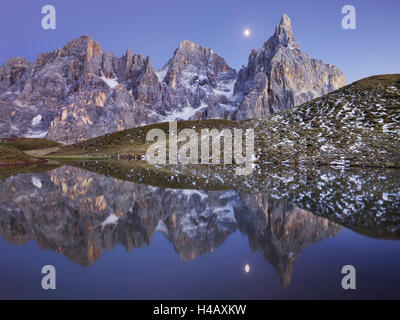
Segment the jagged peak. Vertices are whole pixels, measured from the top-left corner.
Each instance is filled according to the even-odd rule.
[[[128,58],[133,56],[133,54],[131,50],[132,49],[127,48],[125,53],[125,57],[129,57]]]
[[[146,67],[146,72],[154,72],[154,71],[151,60],[149,56],[148,55],[145,59]]]
[[[122,60],[125,65],[125,67],[127,70],[131,68],[136,68],[134,69],[140,68],[141,70],[144,66],[146,72],[149,73],[154,72],[151,60],[149,56],[146,56],[146,57],[142,54],[141,53],[133,54],[130,49],[127,49],[125,55],[123,55]]]
[[[194,49],[197,45],[193,42],[189,40],[185,40],[181,41],[179,45],[179,49],[185,49],[187,48]]]
[[[280,22],[276,27],[274,35],[270,38],[268,42],[273,42],[273,46],[277,46],[281,45],[285,47],[300,49],[300,47],[293,34],[293,32],[291,24],[291,19],[284,13],[281,18]]]
[[[103,51],[99,43],[95,41],[94,41],[92,37],[88,35],[84,35],[80,37],[72,40],[68,42],[67,43],[62,49],[63,52],[68,55],[82,55],[83,53],[89,55],[91,58],[95,55],[100,55],[104,52]]]
[[[200,55],[210,55],[215,53],[212,49],[204,47],[191,41],[187,40],[180,41],[180,43],[178,48],[174,51],[173,56],[164,66],[162,69],[163,70],[168,68],[176,63],[181,64],[183,57],[186,62],[187,63],[193,59],[196,60],[195,56]]]
[[[214,51],[210,48],[204,47],[189,40],[185,40],[181,41],[177,50],[194,51],[200,51],[214,53]]]
[[[27,66],[30,64],[28,60],[24,57],[20,57],[16,56],[18,57],[12,57],[7,59],[2,66],[10,66],[8,67],[15,66]]]
[[[146,58],[142,53],[134,53],[136,54],[132,54],[134,55],[132,56],[135,61],[137,62],[141,61],[140,62],[144,61],[143,62],[147,59]],[[147,58],[149,58],[148,56]]]
[[[89,35],[83,35],[79,37],[68,41],[64,47],[72,46],[80,44],[90,44],[88,43],[93,42],[93,38]]]
[[[284,26],[291,29],[291,19],[286,15],[288,14],[284,13],[281,18],[280,25]]]

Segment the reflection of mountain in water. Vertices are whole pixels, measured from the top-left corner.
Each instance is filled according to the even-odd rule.
[[[275,268],[284,285],[289,283],[294,263],[301,251],[312,243],[335,235],[341,228],[337,224],[291,205],[260,195],[241,194],[234,191],[208,191],[164,189],[123,181],[70,167],[62,167],[46,173],[30,174],[22,174],[0,181],[0,235],[13,244],[22,244],[31,239],[35,240],[41,248],[50,249],[63,254],[71,260],[84,265],[90,265],[101,256],[104,249],[110,249],[119,244],[125,246],[127,250],[149,244],[155,230],[162,232],[174,246],[181,258],[186,261],[211,252],[225,241],[229,234],[238,229],[248,236],[250,246],[261,253]]]
[[[267,198],[263,196],[257,195],[242,194],[241,197],[244,203],[249,210],[243,215],[238,216],[238,223],[240,231],[248,235],[249,241],[251,248],[260,252],[274,267],[284,286],[289,285],[295,261],[297,260],[302,250],[309,246],[312,243],[324,240],[325,238],[335,236],[342,228],[342,227],[324,218],[319,217],[310,212],[286,203]]]

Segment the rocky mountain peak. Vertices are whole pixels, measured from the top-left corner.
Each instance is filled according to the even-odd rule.
[[[293,32],[291,24],[291,19],[285,14],[283,14],[281,18],[280,22],[276,27],[274,35],[270,38],[268,42],[272,43],[275,47],[280,45],[291,48],[300,49],[300,47],[295,38],[293,34]]]
[[[261,117],[293,107],[309,101],[345,85],[346,81],[345,75],[332,65],[326,64],[319,60],[311,58],[303,52],[294,37],[290,19],[285,13],[276,27],[274,34],[259,50],[250,53],[248,65],[239,71],[234,90],[234,97],[239,106],[232,115],[232,119],[239,120]]]
[[[212,49],[204,47],[187,40],[183,40],[174,52],[173,56],[161,70],[157,72],[157,76],[162,84],[164,100],[164,111],[169,119],[182,119],[223,118],[227,117],[228,111],[226,107],[229,103],[229,99],[232,94],[234,82],[236,78],[236,71],[228,66],[225,60],[214,52]]]
[[[214,54],[214,51],[210,48],[204,47],[189,40],[185,40],[181,41],[178,48],[175,52],[174,54],[178,53],[176,52],[179,51],[194,52],[201,53],[205,53]]]
[[[95,56],[99,56],[104,53],[100,45],[100,44],[93,40],[91,36],[85,35],[70,41],[61,49],[61,55],[68,56],[77,56],[77,57],[85,55],[89,58],[93,58]]]
[[[291,28],[291,19],[286,15],[288,14],[284,13],[281,18],[280,24],[278,25],[284,26],[290,28]]]
[[[179,45],[179,49],[188,50],[194,50],[197,46],[197,48],[202,46],[197,45],[193,42],[188,40],[185,40],[181,41]]]
[[[231,68],[229,67],[224,59],[216,54],[212,49],[196,44],[193,41],[185,40],[180,42],[179,46],[175,51],[172,59],[170,59],[163,69],[167,74],[166,80],[173,83],[174,85],[181,82],[182,78],[187,78],[188,75],[196,82],[202,85],[208,84],[215,88],[216,84],[215,77],[220,73],[231,71],[236,72]]]
[[[214,53],[212,49],[207,48],[188,40],[184,40],[180,42],[179,47],[175,50],[172,59],[166,64],[173,65],[180,65],[181,68],[185,65],[191,65],[195,64],[196,67],[198,67],[202,64],[205,64],[209,56]]]
[[[16,83],[21,79],[25,72],[28,68],[30,64],[25,58],[19,57],[14,57],[9,59],[5,62],[3,66],[0,66],[0,89],[5,90]]]

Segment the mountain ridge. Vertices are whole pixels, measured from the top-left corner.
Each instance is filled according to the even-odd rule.
[[[234,95],[242,99],[237,109],[232,115],[232,119],[241,120],[269,115],[305,103],[334,90],[343,87],[346,83],[345,75],[332,65],[324,63],[320,60],[311,58],[300,50],[300,46],[294,37],[290,19],[285,13],[276,27],[275,32],[263,45],[260,49],[252,51],[249,57],[248,65],[240,70],[235,85]]]
[[[253,52],[249,58],[249,65],[238,73],[211,49],[196,44],[187,40],[181,42],[170,60],[158,71],[154,70],[150,57],[132,53],[128,48],[120,58],[109,52],[104,52],[100,45],[89,36],[82,36],[51,52],[39,54],[38,59],[30,64],[25,58],[9,58],[0,68],[0,137],[7,137],[14,135],[26,137],[46,138],[64,143],[73,143],[112,132],[163,121],[197,119],[227,119],[242,120],[281,111],[342,86],[345,82],[343,74],[329,65],[318,63],[302,54],[294,38],[289,18],[284,14],[269,42],[259,50],[260,54],[253,59]],[[308,61],[308,68],[302,69],[302,74],[311,70],[312,77],[303,74],[300,81],[293,81],[289,73],[276,71],[300,67],[302,58]],[[280,54],[267,61],[263,60],[274,47],[283,47],[278,50]],[[297,52],[288,54],[286,50],[294,50]],[[287,58],[293,60],[287,65]],[[262,68],[265,74],[259,73]]]

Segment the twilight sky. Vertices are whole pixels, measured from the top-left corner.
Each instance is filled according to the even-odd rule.
[[[345,73],[349,83],[361,78],[375,74],[392,73],[400,73],[400,0],[324,0],[283,1],[279,0],[109,0],[84,1],[68,0],[2,0],[0,6],[0,65],[12,56],[22,56],[33,62],[40,52],[48,52],[62,46],[68,41],[85,34],[90,35],[101,45],[104,51],[110,51],[120,57],[128,47],[134,52],[150,56],[154,67],[158,70],[168,61],[181,40],[190,40],[203,46],[211,48],[226,60],[229,65],[238,70],[247,63],[248,56],[252,48],[257,49],[272,35],[284,12],[291,18],[294,34],[303,51],[313,57],[335,65]],[[341,8],[348,3],[356,8],[357,30],[344,30],[341,26]],[[47,4],[55,5],[57,26],[56,30],[43,30],[41,26],[41,8]],[[244,37],[243,32],[248,27],[251,31],[250,37]]]

